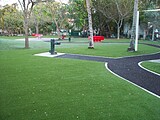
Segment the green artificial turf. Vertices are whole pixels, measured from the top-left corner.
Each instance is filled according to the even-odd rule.
[[[30,42],[31,48],[29,49],[22,49],[24,44],[23,41],[0,40],[0,111],[0,120],[73,120],[77,119],[84,120],[133,120],[158,120],[160,116],[160,99],[154,96],[111,74],[105,67],[104,63],[80,60],[53,58],[49,58],[34,56],[34,54],[47,51],[48,49],[49,43],[45,42]],[[86,51],[87,54],[99,56],[104,55],[104,50],[108,50],[114,54],[114,52],[119,52],[119,54],[116,53],[115,57],[125,55],[126,53],[120,50],[126,49],[127,45],[121,44],[97,44],[95,49],[91,51],[85,48],[87,44],[78,44],[66,43],[56,47],[57,50],[62,52],[64,51],[69,52],[84,53]],[[141,44],[142,49],[147,51],[141,53],[150,53],[155,52],[159,49],[155,49]],[[133,54],[132,52],[127,54]]]
[[[141,44],[139,45],[138,50],[137,52],[127,52],[128,44],[123,44],[119,43],[121,44],[113,43],[96,43],[95,45],[95,49],[88,49],[87,46],[88,44],[82,46],[81,44],[81,46],[77,46],[77,48],[74,44],[74,47],[73,47],[69,45],[71,47],[68,49],[67,45],[62,45],[65,47],[61,48],[63,47],[58,47],[57,51],[59,52],[68,53],[80,54],[91,55],[99,56],[110,57],[115,57],[132,56],[137,55],[148,54],[152,53],[159,52],[160,50],[159,48],[156,48],[149,46]]]
[[[72,42],[68,42],[68,40],[61,40],[61,45],[57,45],[56,48],[57,52],[68,53],[77,54],[92,55],[96,56],[113,57],[117,57],[132,56],[136,55],[149,54],[153,53],[160,52],[160,49],[146,45],[140,44],[138,46],[138,51],[136,52],[127,52],[127,48],[129,47],[129,42],[127,43],[124,41],[129,41],[129,39],[123,39],[125,40],[119,39],[121,40],[111,39],[107,41],[113,41],[115,42],[109,42],[95,43],[95,49],[88,49],[88,40],[85,38],[72,38]],[[9,37],[10,39],[4,39],[0,38],[0,50],[4,50],[21,49],[19,48],[23,49],[24,47],[24,40],[18,40],[14,37]],[[49,51],[50,49],[50,42],[37,41],[35,40],[33,41],[29,41],[30,47],[30,49],[42,49],[46,51]],[[159,42],[157,41],[153,41],[152,43],[157,44],[155,43],[159,44]],[[151,43],[151,41],[149,41],[145,43]],[[13,40],[10,38],[14,38],[14,40]],[[108,40],[104,40],[106,41]],[[122,42],[119,42],[120,41]],[[118,43],[115,43],[116,42]]]
[[[10,39],[11,40],[24,38],[24,36],[0,36],[0,39]]]
[[[25,36],[0,36],[0,39],[8,39],[12,40],[19,39],[24,39]],[[47,38],[56,37],[58,36],[45,35],[45,36],[40,37],[42,38]],[[28,38],[37,38],[34,36],[28,36]]]
[[[160,40],[155,41],[145,40],[141,40],[138,42],[143,43],[152,44],[159,45],[160,47]]]
[[[1,120],[38,120],[42,119],[53,120],[73,120],[77,119],[86,120],[104,120],[108,119],[113,120],[125,120],[158,119],[160,116],[160,108],[156,106],[160,106],[160,102],[159,99],[132,85],[127,82],[120,79],[113,75],[105,69],[104,63],[77,60],[65,59],[51,58],[37,57],[32,55],[40,51],[36,50],[14,50],[12,51],[1,51],[0,54],[1,55],[0,62],[0,87],[0,97],[1,95],[0,104],[0,116]]]
[[[146,68],[152,71],[160,74],[160,63],[150,62],[142,62],[142,64],[141,65]]]

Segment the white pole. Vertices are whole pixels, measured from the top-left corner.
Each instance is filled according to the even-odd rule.
[[[160,11],[160,9],[152,9],[150,10],[144,10],[142,11],[149,12],[151,11],[152,12]]]
[[[135,46],[135,51],[139,50],[138,49],[138,42],[139,30],[139,11],[137,11],[137,15],[136,26],[136,33]]]

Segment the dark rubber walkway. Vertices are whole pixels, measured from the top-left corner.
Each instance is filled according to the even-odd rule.
[[[158,59],[160,59],[160,53],[156,53],[158,54],[148,55],[133,57],[122,58],[120,59],[115,59],[111,61],[108,63],[108,67],[111,71],[128,80],[149,91],[159,96],[160,96],[160,76],[153,73],[147,71],[138,66],[138,63],[142,61]]]
[[[153,73],[149,72],[145,70],[140,67],[139,67],[138,63],[142,61],[152,60],[156,59],[160,59],[160,53],[155,53],[157,54],[144,55],[131,57],[115,58],[117,59],[103,57],[89,56],[85,55],[69,54],[65,54],[57,57],[62,58],[64,58],[77,59],[93,61],[102,62],[106,62],[108,63],[108,67],[111,71],[120,76],[137,85],[143,88],[160,97],[160,76]],[[159,45],[145,44],[147,45],[155,47],[160,48],[160,46]]]

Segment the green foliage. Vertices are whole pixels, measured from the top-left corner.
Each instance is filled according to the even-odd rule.
[[[131,15],[133,7],[133,0],[130,1],[126,0],[111,0],[113,1],[106,0],[108,1],[104,0],[99,0],[101,1],[96,1],[93,3],[96,10],[97,11],[107,19],[105,25],[105,27],[107,23],[108,25],[116,28],[117,30],[117,37],[119,40],[120,34],[120,30],[122,27],[124,21],[129,19]],[[111,34],[112,34],[113,31],[109,30],[107,32]],[[109,23],[111,23],[113,22],[116,24],[113,26]]]
[[[49,16],[51,19],[50,23],[50,27],[48,25],[48,29],[49,28],[53,27],[52,29],[54,30],[55,30],[55,28],[58,33],[59,39],[60,37],[60,30],[63,29],[69,29],[68,16],[68,12],[67,5],[65,4],[63,4],[59,2],[52,1],[50,2],[46,2],[46,9],[44,10],[47,16]],[[52,26],[55,25],[55,27]]]
[[[160,5],[159,1],[155,0],[142,0],[138,3],[140,3],[139,8],[141,12],[140,17],[141,23],[145,23],[148,28],[148,22],[149,22],[155,26],[160,27],[159,24],[160,19],[160,15],[159,11],[153,11],[155,12],[149,11],[143,11],[146,10],[156,9],[160,7]]]
[[[4,9],[0,9],[0,28],[3,29],[4,29]]]
[[[51,33],[50,32],[52,31],[51,24],[52,19],[51,16],[49,16],[47,12],[48,12],[47,9],[46,3],[38,3],[38,5],[37,3],[33,9],[31,16],[30,23],[31,29],[32,27],[32,32],[36,33],[40,33],[45,34],[45,32]],[[35,30],[36,27],[36,32]]]
[[[69,16],[70,19],[74,19],[74,26],[72,27],[76,28],[83,29],[83,27],[85,27],[87,23],[87,17],[88,19],[87,14],[87,10],[84,3],[84,0],[71,0],[69,6],[68,5],[70,15]]]
[[[155,6],[158,8],[160,7],[160,1],[158,0],[140,0],[139,3],[139,8],[143,10],[146,10],[146,8],[149,8],[154,5]]]
[[[23,17],[21,12],[20,11],[19,12],[17,8],[11,5],[10,7],[10,5],[6,5],[1,11],[0,14],[1,12],[1,28],[4,30],[8,30],[6,31],[10,34],[8,35],[13,34],[17,34],[21,32],[19,31],[23,31]]]
[[[77,30],[88,29],[88,24],[87,13],[86,9],[85,0],[69,0],[69,4],[63,4],[55,2],[55,0],[36,0],[36,3],[34,0],[34,5],[30,20],[29,27],[32,28],[32,31],[35,31],[35,23],[39,25],[39,29],[41,33],[50,33],[52,29],[57,29],[55,28],[51,28],[51,26],[54,21],[55,27],[57,23],[57,25],[60,29],[60,27],[68,29],[75,29]],[[126,10],[128,13],[129,14],[125,14],[125,21],[131,20],[128,22],[132,23],[132,18],[133,0],[91,0],[92,5],[93,27],[97,29],[100,28],[101,35],[105,35],[106,33],[106,25],[109,30],[110,34],[115,33],[116,30],[111,31],[111,27],[116,29],[117,28],[116,24],[112,23],[116,21],[114,20],[115,19],[117,19],[122,16],[119,14],[118,16],[115,1],[118,3],[121,13],[125,13]],[[0,10],[0,28],[7,30],[11,33],[24,33],[23,26],[23,14],[14,7],[12,6],[4,6],[4,8]],[[160,5],[159,0],[139,0],[139,10],[141,11],[146,9],[159,8]],[[143,26],[147,27],[148,20],[149,21],[153,21],[156,13],[154,12],[155,13],[149,12],[151,13],[143,14],[145,13],[140,13],[140,15],[141,23],[146,24]],[[52,11],[50,11],[48,6],[46,2],[49,2],[52,9]],[[156,27],[160,24],[156,23]],[[102,8],[102,11],[98,10]],[[109,18],[109,17],[113,17],[113,19]],[[159,22],[159,19],[155,20]],[[107,18],[106,16],[107,14],[108,16]]]

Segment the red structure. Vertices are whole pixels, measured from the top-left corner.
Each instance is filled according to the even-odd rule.
[[[104,36],[93,36],[93,41],[96,42],[102,42],[100,41],[104,40]],[[90,39],[90,36],[87,38]]]
[[[64,40],[66,36],[67,35],[62,35],[62,39]]]
[[[32,36],[34,36],[40,38],[44,35],[40,34],[37,34],[33,33]]]

